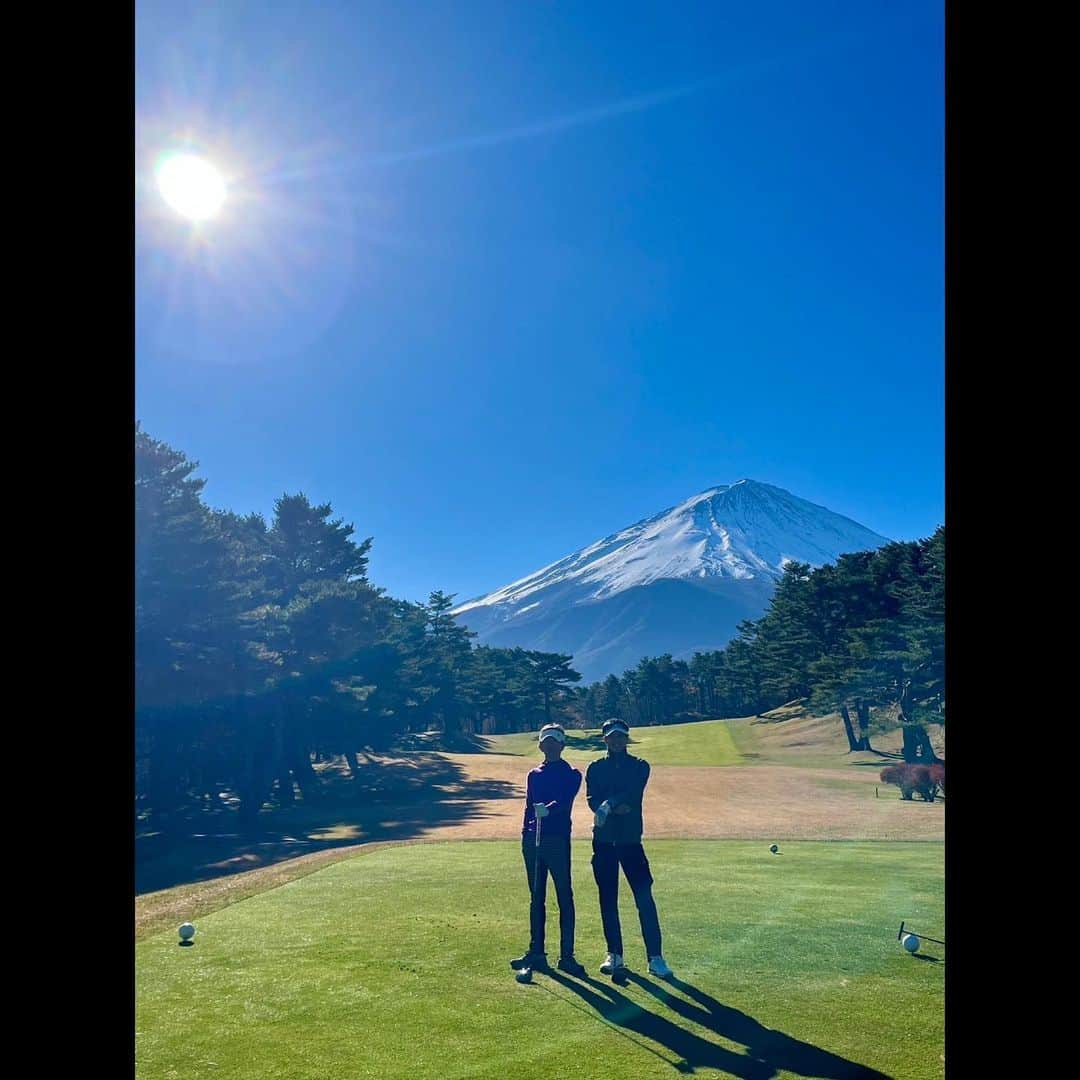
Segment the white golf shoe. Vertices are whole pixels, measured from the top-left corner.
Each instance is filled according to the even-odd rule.
[[[602,974],[610,975],[625,968],[623,957],[620,954],[608,953],[603,963],[601,964],[599,969]]]
[[[658,955],[649,958],[648,967],[648,972],[661,978],[669,978],[674,974],[662,956]]]

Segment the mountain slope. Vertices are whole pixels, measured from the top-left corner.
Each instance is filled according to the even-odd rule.
[[[817,566],[834,560],[842,553],[876,548],[889,541],[857,523],[773,486],[748,479],[715,487],[607,537],[483,597],[461,605],[454,612],[486,644],[571,653],[587,682],[633,665],[643,656],[667,652],[686,659],[695,651],[720,648],[732,637],[739,620],[761,616],[787,561],[801,561]]]

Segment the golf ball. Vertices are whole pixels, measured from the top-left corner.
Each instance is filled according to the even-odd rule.
[[[195,936],[195,928],[193,924],[189,922],[185,922],[178,929],[179,936],[182,941],[189,941]]]
[[[530,983],[532,979],[532,970],[527,968],[525,969],[519,970],[515,976],[516,980],[520,983]]]
[[[778,845],[774,843],[769,847],[769,851],[774,854],[778,853]]]
[[[905,933],[902,938],[902,945],[909,953],[915,953],[918,949],[920,945],[920,940],[915,934]]]

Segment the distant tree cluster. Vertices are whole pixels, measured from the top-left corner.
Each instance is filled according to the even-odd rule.
[[[945,724],[944,624],[945,620],[945,526],[926,540],[890,543],[875,551],[841,555],[836,562],[812,570],[808,563],[788,562],[765,616],[739,624],[737,636],[722,650],[695,654],[689,662],[673,659],[671,655],[642,659],[635,668],[580,689],[575,696],[582,724],[590,727],[599,719],[613,714],[638,724],[670,723],[704,717],[756,715],[800,699],[817,715],[840,714],[851,750],[870,750],[870,711],[881,710],[902,726],[905,761],[912,763],[938,762],[924,724]]]
[[[250,821],[268,799],[291,803],[298,788],[305,799],[317,799],[319,782],[312,762],[337,754],[356,772],[358,751],[383,749],[407,733],[437,729],[451,736],[537,729],[542,723],[565,716],[567,689],[580,679],[567,654],[473,646],[470,633],[450,615],[454,596],[435,590],[425,604],[396,600],[367,580],[370,539],[356,540],[353,526],[334,516],[330,503],[314,504],[303,494],[283,495],[276,501],[272,520],[209,508],[202,499],[204,481],[193,476],[198,464],[135,426],[135,693],[136,813],[161,818],[227,791],[239,798],[241,816]]]

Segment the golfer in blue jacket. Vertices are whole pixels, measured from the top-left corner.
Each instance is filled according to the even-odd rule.
[[[561,758],[567,737],[559,724],[547,724],[539,731],[538,744],[545,760],[528,773],[522,832],[522,851],[530,892],[530,944],[526,954],[509,962],[513,969],[544,969],[548,966],[545,945],[547,877],[549,872],[554,882],[559,911],[560,951],[557,969],[576,977],[585,977],[585,968],[574,958],[575,911],[571,877],[571,808],[583,782],[580,771]]]

